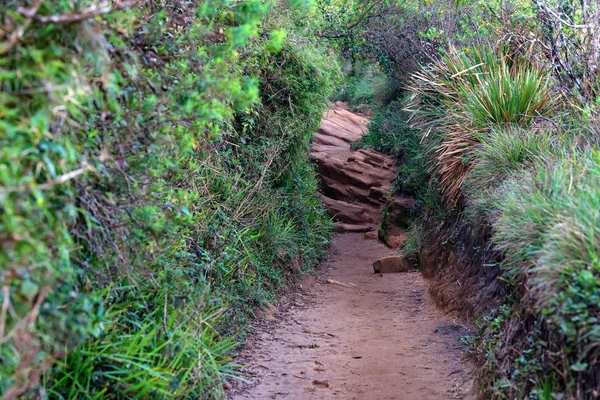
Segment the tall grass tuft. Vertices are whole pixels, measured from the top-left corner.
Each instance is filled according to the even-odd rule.
[[[182,323],[179,317],[180,311],[161,315],[156,320],[146,319],[138,321],[127,319],[108,327],[104,334],[69,353],[56,364],[55,379],[50,379],[45,383],[47,394],[53,398],[84,399],[117,398],[146,399],[189,398],[224,398],[222,388],[213,384],[216,380],[235,376],[234,366],[229,356],[237,344],[234,337],[223,337],[215,330],[223,313],[217,310],[213,312],[206,311],[200,318],[190,312],[188,318],[196,318],[193,324]],[[110,313],[114,320],[118,314],[131,313],[122,304],[113,308]]]
[[[408,87],[410,94],[405,109],[411,113],[410,125],[420,130],[432,161],[430,168],[438,173],[441,191],[449,202],[460,202],[463,197],[462,187],[476,157],[475,150],[495,126],[501,125],[530,126],[535,118],[547,114],[555,105],[545,72],[527,64],[523,60],[510,58],[506,53],[489,50],[474,50],[467,53],[452,49],[441,59],[415,73]]]

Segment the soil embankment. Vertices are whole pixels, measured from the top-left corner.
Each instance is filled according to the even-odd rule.
[[[233,399],[417,399],[470,398],[471,373],[459,338],[467,333],[466,328],[438,310],[427,294],[427,284],[419,272],[375,274],[372,266],[374,261],[399,254],[378,241],[374,232],[381,221],[381,211],[386,202],[395,174],[394,164],[390,158],[372,151],[352,151],[349,143],[360,138],[365,130],[367,121],[338,106],[327,113],[315,140],[312,157],[317,160],[322,177],[323,202],[339,222],[339,231],[346,232],[337,236],[332,244],[327,260],[323,263],[321,276],[315,281],[308,278],[299,284],[300,290],[282,301],[279,308],[271,308],[257,325],[257,332],[245,348],[238,361],[246,366],[243,372],[249,383],[229,392]]]

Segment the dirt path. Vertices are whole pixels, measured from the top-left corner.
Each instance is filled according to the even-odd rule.
[[[257,325],[257,331],[245,348],[238,362],[246,366],[243,372],[249,383],[229,392],[232,399],[417,399],[468,398],[471,382],[469,366],[462,354],[463,346],[459,338],[467,333],[466,329],[437,310],[427,296],[426,283],[419,272],[375,275],[372,265],[378,259],[399,254],[377,240],[377,227],[382,221],[382,207],[395,207],[392,215],[403,217],[411,203],[410,199],[391,197],[392,183],[396,175],[394,159],[371,150],[352,151],[350,143],[361,138],[366,130],[367,120],[348,111],[343,104],[338,103],[325,113],[320,129],[315,135],[311,155],[317,163],[321,180],[321,198],[330,215],[338,221],[337,228],[343,232],[369,232],[340,234],[333,242],[317,282],[303,282],[302,290],[283,300],[278,309],[273,307]],[[398,247],[406,236],[401,230],[397,230],[395,239],[388,235],[384,238],[389,247]],[[385,229],[389,232],[396,229],[388,224]]]
[[[465,328],[438,312],[426,294],[426,283],[418,272],[399,274],[374,274],[371,264],[374,260],[397,253],[374,240],[365,240],[362,234],[346,233],[338,236],[333,242],[328,259],[323,266],[327,275],[290,300],[291,309],[270,315],[259,329],[254,342],[249,344],[241,361],[249,366],[245,370],[246,378],[253,383],[240,391],[231,395],[233,399],[417,399],[467,398],[471,382],[468,364],[461,353],[464,348],[459,338],[466,333]],[[338,281],[346,285],[326,283],[327,279]]]

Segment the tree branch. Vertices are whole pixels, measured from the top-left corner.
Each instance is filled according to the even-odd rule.
[[[16,12],[26,17],[24,22],[15,29],[6,41],[0,43],[0,56],[5,54],[9,52],[16,44],[21,38],[24,34],[26,30],[31,23],[33,18],[36,14],[39,8],[44,0],[36,0],[29,8],[25,8],[19,7]]]
[[[111,1],[105,1],[98,4],[93,4],[86,8],[78,12],[69,13],[49,16],[44,16],[34,15],[33,19],[38,22],[46,24],[72,23],[79,22],[116,11],[126,9],[134,3],[132,2],[116,2],[111,5]]]
[[[374,15],[368,15],[373,9],[378,2],[373,2],[367,9],[356,21],[346,28],[344,33],[330,34],[318,34],[317,36],[322,38],[333,39],[341,38],[350,36],[352,30],[365,20],[371,19]]]

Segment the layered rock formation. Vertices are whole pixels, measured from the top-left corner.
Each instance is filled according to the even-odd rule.
[[[347,111],[346,104],[338,102],[325,113],[320,128],[316,133],[312,145],[311,158],[316,161],[321,178],[321,186],[322,200],[329,212],[338,222],[337,227],[339,231],[354,232],[362,232],[375,231],[382,220],[383,207],[388,200],[388,195],[392,190],[392,185],[397,173],[394,161],[391,157],[369,150],[362,149],[354,151],[351,147],[352,142],[360,140],[367,129],[368,119]]]

